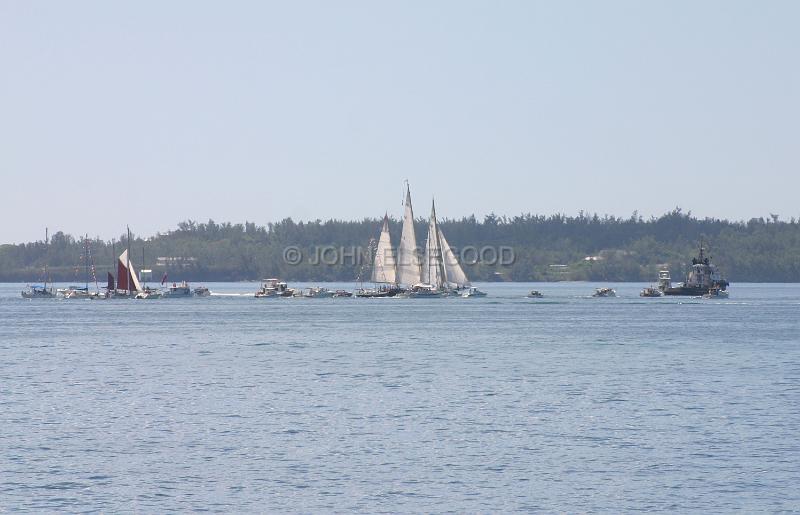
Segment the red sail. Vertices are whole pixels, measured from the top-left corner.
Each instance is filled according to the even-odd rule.
[[[118,276],[117,286],[120,290],[124,290],[129,291],[129,275],[126,268],[125,264],[118,260],[117,267],[117,278]]]
[[[117,264],[117,285],[118,289],[126,291],[130,293],[142,290],[137,277],[135,268],[128,256],[127,249],[119,256]]]

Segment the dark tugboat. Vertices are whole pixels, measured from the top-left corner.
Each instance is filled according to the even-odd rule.
[[[730,283],[723,278],[716,266],[712,264],[710,258],[705,255],[705,249],[702,242],[701,243],[698,257],[692,259],[692,267],[688,273],[684,282],[672,288],[668,272],[662,271],[659,277],[659,288],[665,295],[672,296],[702,296],[707,294],[711,291],[725,291]]]

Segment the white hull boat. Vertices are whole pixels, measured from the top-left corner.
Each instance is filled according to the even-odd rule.
[[[192,296],[192,291],[188,284],[184,281],[180,283],[174,283],[162,294],[166,298],[184,298]]]
[[[323,287],[313,287],[309,288],[307,292],[303,294],[303,298],[332,298],[335,296],[335,292]]]
[[[25,290],[21,292],[22,297],[28,299],[51,299],[55,297],[55,294],[52,288],[47,288],[46,286],[38,285],[31,285]]]
[[[253,295],[257,298],[277,298],[292,297],[296,293],[294,289],[288,287],[287,283],[278,280],[274,278],[264,280],[260,289]]]
[[[475,287],[470,287],[466,292],[461,295],[463,298],[482,297],[486,297],[487,293],[482,291]]]
[[[160,291],[148,288],[145,289],[137,293],[134,297],[134,299],[141,300],[153,300],[162,298],[163,294]]]
[[[594,293],[592,297],[605,298],[616,297],[616,293],[614,289],[605,287],[607,288],[597,288]]]

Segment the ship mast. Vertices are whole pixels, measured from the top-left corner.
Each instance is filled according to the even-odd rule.
[[[84,248],[85,282],[85,287],[88,294],[88,288],[89,266],[88,241],[88,233],[84,237]]]
[[[48,267],[47,263],[48,259],[49,241],[49,232],[46,226],[45,247],[45,257],[44,280],[44,290],[47,290],[48,272]]]
[[[116,239],[112,238],[112,265],[111,270],[112,278],[115,270],[116,270],[117,266],[116,262],[117,262],[115,247],[115,240]],[[115,278],[114,290],[116,290],[117,284],[118,282]]]
[[[436,260],[437,273],[442,284],[433,285],[441,289],[442,287],[447,285],[447,274],[444,266],[442,245],[439,235],[438,223],[436,219],[435,206],[435,198],[432,202],[432,208],[431,219],[432,221],[431,226],[434,230],[434,237],[438,254],[435,258]]]
[[[129,227],[130,226],[126,226],[127,232],[127,254],[126,252],[127,261],[126,266],[127,264],[126,277],[127,293],[130,297],[131,293],[131,285],[132,279],[131,281],[130,262],[130,247],[131,233]]]

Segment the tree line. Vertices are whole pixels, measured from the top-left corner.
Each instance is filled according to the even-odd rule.
[[[699,219],[678,208],[661,216],[645,219],[636,213],[627,218],[582,213],[575,216],[556,214],[547,216],[527,214],[509,217],[490,214],[479,220],[474,216],[442,220],[439,224],[452,247],[507,247],[513,250],[513,263],[498,263],[477,259],[462,264],[471,280],[549,281],[553,280],[654,281],[660,269],[670,269],[674,280],[681,280],[702,239],[725,276],[732,282],[800,282],[800,221],[780,221],[777,217],[732,221],[710,218]],[[134,234],[130,241],[131,259],[137,268],[153,269],[156,281],[166,272],[170,280],[211,281],[255,280],[269,276],[298,281],[354,281],[369,260],[366,249],[370,239],[378,237],[382,220],[369,218],[356,221],[336,220],[296,222],[288,218],[263,226],[252,224],[185,221],[170,231],[147,238]],[[42,282],[46,265],[50,279],[62,282],[84,282],[87,262],[90,274],[103,284],[107,272],[114,270],[116,257],[129,245],[126,234],[111,241],[81,238],[56,231],[48,241],[0,245],[0,282]],[[344,255],[318,263],[313,261],[323,247],[343,250]],[[427,220],[421,218],[414,222],[420,249],[427,234]],[[400,220],[391,219],[390,226],[393,244],[398,245],[401,229]],[[288,247],[296,248],[303,258],[299,263],[287,262],[285,252]],[[88,247],[90,258],[84,258]]]

